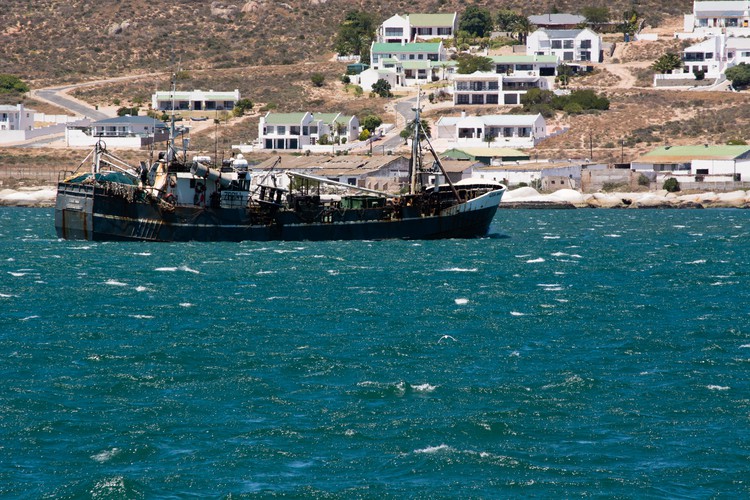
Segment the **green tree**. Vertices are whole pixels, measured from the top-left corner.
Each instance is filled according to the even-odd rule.
[[[478,71],[485,72],[492,71],[493,67],[493,60],[487,57],[481,56],[475,56],[467,53],[463,53],[458,56],[457,62],[458,60],[457,72],[460,74],[470,74]]]
[[[233,115],[237,117],[243,116],[245,112],[252,109],[254,105],[250,99],[244,98],[237,101],[232,111]]]
[[[325,76],[321,73],[316,72],[311,75],[311,80],[314,86],[317,87],[322,87],[324,84],[325,80]]]
[[[668,52],[655,61],[651,66],[656,72],[661,73],[667,73],[674,70],[682,67],[682,62],[679,55],[672,52]]]
[[[726,78],[731,81],[733,86],[741,88],[747,86],[750,82],[750,65],[745,63],[741,63],[737,65],[727,69],[725,71]]]
[[[489,36],[493,28],[493,22],[491,14],[489,10],[475,6],[468,6],[461,16],[459,23],[459,29],[467,32],[475,37],[482,37]]]
[[[420,123],[421,124],[419,137],[422,141],[426,136],[427,138],[431,137],[431,131],[429,123],[425,120],[421,118]],[[414,128],[416,124],[416,120],[411,120],[404,129],[401,134],[402,137],[409,138],[414,136]]]
[[[0,93],[25,93],[29,91],[29,86],[17,77],[9,74],[0,74]]]
[[[139,111],[139,107],[122,107],[117,110],[117,115],[120,116],[130,115],[131,116],[138,116]]]
[[[609,22],[610,18],[610,14],[609,9],[605,6],[588,6],[581,8],[580,12],[586,19],[588,23],[596,24],[605,23]]]
[[[362,121],[362,126],[364,130],[368,130],[371,133],[379,126],[382,124],[382,120],[378,115],[371,114],[364,117]]]
[[[675,192],[680,192],[680,186],[678,180],[673,177],[670,177],[664,181],[662,188],[663,189],[670,193]]]
[[[380,79],[375,82],[372,86],[372,92],[373,92],[381,97],[392,97],[391,86],[389,82],[384,79]]]
[[[365,11],[351,11],[346,14],[344,21],[340,24],[337,35],[335,40],[334,47],[338,54],[344,55],[349,54],[360,55],[362,61],[369,60],[369,49],[370,45],[374,39],[377,26],[373,13]]]
[[[521,18],[525,17],[519,14],[514,11],[505,9],[501,9],[496,15],[496,23],[495,27],[500,31],[513,32],[513,25]]]
[[[483,141],[486,142],[488,147],[491,147],[491,144],[496,140],[496,136],[488,133],[483,136]]]
[[[525,44],[527,39],[528,34],[533,30],[534,26],[525,16],[520,16],[512,23],[510,32],[514,33],[521,44]]]

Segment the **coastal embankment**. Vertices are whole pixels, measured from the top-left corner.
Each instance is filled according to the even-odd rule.
[[[570,189],[564,189],[548,194],[542,194],[529,186],[508,191],[500,204],[500,208],[553,209],[594,208],[636,209],[657,208],[750,208],[750,191],[738,190],[730,192],[670,193],[664,190],[647,192],[583,193]],[[0,189],[0,206],[43,207],[54,207],[56,192],[55,186],[27,186],[14,189]]]

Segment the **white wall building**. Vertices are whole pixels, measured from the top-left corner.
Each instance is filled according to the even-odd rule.
[[[269,113],[259,119],[259,140],[261,148],[272,150],[302,150],[307,149],[318,144],[324,135],[332,142],[351,142],[358,139],[359,131],[359,121],[355,115],[348,116],[337,113]]]
[[[237,88],[232,92],[226,92],[209,90],[209,91],[196,90],[190,91],[158,91],[152,95],[152,101],[151,105],[153,109],[163,111],[171,110],[198,111],[232,110],[237,101],[240,100],[240,93]]]
[[[444,14],[419,14],[395,15],[383,22],[377,31],[377,41],[381,43],[408,43],[420,40],[445,39],[452,38],[457,31],[458,21],[457,12]]]
[[[441,63],[447,62],[446,51],[442,42],[418,43],[383,43],[373,42],[371,49],[370,70],[387,70],[393,72],[396,76],[397,85],[406,86],[428,83],[440,79]]]
[[[15,105],[0,105],[0,131],[32,130],[34,125],[34,115],[35,111],[31,109],[25,109],[23,104],[19,104]]]
[[[457,146],[475,146],[531,148],[547,136],[546,122],[541,114],[533,115],[506,115],[467,116],[463,112],[460,117],[441,117],[437,122],[437,139],[444,139]],[[488,143],[486,139],[489,135],[495,139]]]
[[[550,30],[540,29],[528,35],[526,47],[527,55],[554,55],[564,62],[602,62],[602,45],[601,36],[587,28],[570,30]]]
[[[684,73],[694,74],[698,70],[705,71],[705,78],[719,78],[724,74],[725,70],[741,63],[750,64],[750,38],[729,37],[725,35],[717,35],[684,49],[682,55]]]
[[[66,144],[70,147],[91,147],[101,140],[105,142],[108,147],[133,148],[138,148],[169,139],[169,129],[162,121],[146,116],[127,116],[111,118],[94,122],[89,125],[68,125],[65,130]]]
[[[523,72],[507,74],[503,73],[476,72],[472,74],[458,74],[454,75],[453,88],[454,106],[475,105],[519,105],[521,96],[526,93],[529,89],[538,88],[549,91],[550,87],[547,78],[532,75],[528,75]]]
[[[725,34],[732,36],[750,36],[750,0],[733,0],[731,1],[693,1],[693,13],[684,15],[684,33],[676,33],[677,38],[696,38],[714,35]]]
[[[638,172],[655,172],[657,176],[656,181],[660,184],[668,177],[675,177],[680,182],[726,182],[750,180],[750,146],[734,145],[705,145],[701,146],[667,146],[658,148],[642,156],[631,163],[631,170]]]

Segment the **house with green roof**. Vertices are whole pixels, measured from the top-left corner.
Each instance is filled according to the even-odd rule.
[[[158,91],[152,94],[152,109],[163,111],[173,110],[192,111],[201,111],[232,110],[236,102],[240,100],[240,93],[237,88],[233,92],[219,91],[215,91],[211,90],[207,91],[198,90],[188,91]]]
[[[458,19],[457,12],[451,13],[417,13],[402,15],[395,15],[383,22],[378,29],[377,36],[377,41],[383,43],[408,43],[420,40],[446,39],[451,38],[455,35],[458,25]]]
[[[658,183],[669,177],[675,177],[681,182],[735,182],[745,180],[750,180],[750,146],[746,145],[706,145],[672,146],[665,146],[655,149],[631,162],[631,170],[645,174],[650,178]]]
[[[355,115],[349,116],[338,113],[314,113],[308,112],[286,113],[278,113],[268,112],[265,116],[261,117],[259,123],[259,141],[263,149],[276,150],[295,150],[300,151],[320,143],[323,137],[335,143],[345,143],[357,140],[359,133],[359,121]]]
[[[439,79],[440,63],[448,60],[442,41],[438,42],[390,43],[373,42],[370,49],[371,60],[369,73],[386,70],[395,74],[396,85],[403,86],[408,86],[426,83]]]

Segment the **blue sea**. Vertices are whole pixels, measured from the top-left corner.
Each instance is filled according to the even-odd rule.
[[[0,496],[4,498],[521,498],[749,498],[750,489],[750,210],[500,210],[487,238],[469,240],[296,243],[100,243],[57,240],[51,209],[1,208],[0,225]]]

